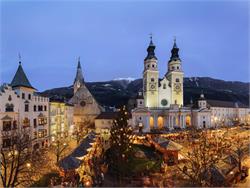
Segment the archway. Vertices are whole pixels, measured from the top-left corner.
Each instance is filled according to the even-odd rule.
[[[191,116],[189,115],[186,116],[186,120],[185,123],[186,121],[186,126],[191,126]]]
[[[150,128],[151,129],[155,128],[154,127],[154,118],[151,116],[149,120]]]
[[[163,117],[161,116],[159,116],[157,122],[158,128],[161,129],[163,128]]]

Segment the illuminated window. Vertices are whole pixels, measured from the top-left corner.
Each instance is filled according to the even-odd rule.
[[[164,128],[163,127],[163,117],[159,116],[157,122],[159,130],[160,129]]]
[[[40,117],[42,118],[38,118],[38,123],[39,125],[43,125],[47,123],[47,119],[44,117]]]
[[[174,120],[175,125],[178,126],[179,124],[178,118],[174,117],[173,122]]]
[[[35,130],[34,135],[35,140],[37,137],[37,132]]]
[[[25,127],[29,127],[30,125],[30,121],[27,117],[25,119],[24,117],[23,123],[24,128]]]
[[[153,128],[154,126],[154,118],[152,117],[151,116],[149,121],[150,123],[150,128]]]
[[[43,137],[43,131],[39,131],[38,133],[38,137],[41,138]]]

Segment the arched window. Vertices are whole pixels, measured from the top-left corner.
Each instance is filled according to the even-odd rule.
[[[176,82],[180,82],[179,78],[176,78]]]
[[[152,129],[154,126],[154,118],[151,116],[149,120],[150,128]]]
[[[186,126],[191,126],[191,118],[188,114],[188,116],[186,116]]]
[[[151,82],[154,82],[154,78],[151,78]]]
[[[163,127],[163,117],[159,116],[157,122],[159,130],[160,129],[164,128]]]
[[[174,66],[172,66],[172,70],[174,70]]]
[[[152,65],[153,69],[155,66],[153,63]]]

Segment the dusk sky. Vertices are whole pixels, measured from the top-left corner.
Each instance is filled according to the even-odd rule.
[[[0,84],[5,82],[10,83],[18,67],[18,55],[20,51],[23,67],[32,85],[40,91],[47,89],[72,85],[75,76],[78,56],[80,55],[85,81],[105,81],[123,77],[142,78],[143,62],[146,55],[146,49],[149,43],[149,33],[153,33],[153,40],[156,46],[156,53],[161,77],[166,73],[174,36],[177,38],[177,44],[180,49],[180,56],[182,60],[185,77],[194,76],[201,76],[233,81],[249,81],[249,35],[248,14],[249,5],[248,1],[209,1],[205,2],[191,1],[187,2],[183,1],[174,2],[168,1],[108,1],[85,1],[55,1],[51,2],[47,1],[1,1],[1,35]]]

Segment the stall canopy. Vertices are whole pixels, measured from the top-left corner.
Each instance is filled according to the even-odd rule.
[[[83,161],[78,158],[84,157],[88,152],[87,149],[91,148],[91,142],[92,144],[95,140],[96,135],[95,132],[92,131],[83,139],[78,147],[74,149],[72,153],[67,156],[59,161],[59,167],[63,169],[64,170],[72,170],[76,169],[80,166],[82,162]]]

